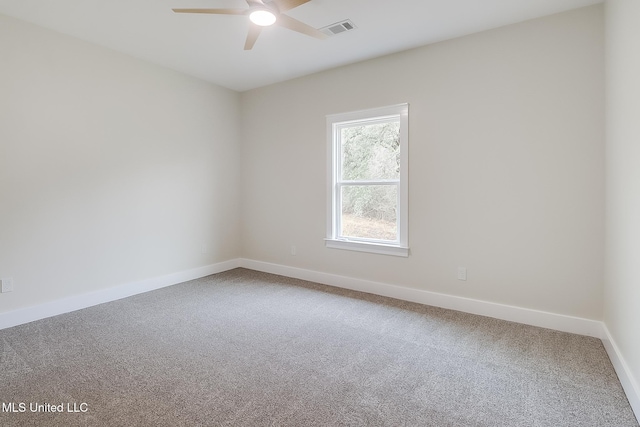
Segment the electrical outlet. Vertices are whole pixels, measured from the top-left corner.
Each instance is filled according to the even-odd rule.
[[[291,245],[291,254],[292,256],[296,256],[297,254],[297,249],[295,245]]]
[[[208,245],[205,243],[204,242],[201,246],[201,253],[203,254],[207,254],[208,252]]]
[[[14,290],[13,283],[13,279],[11,278],[3,278],[5,279],[0,279],[1,285],[1,292],[4,293],[11,292]]]
[[[458,267],[457,272],[458,281],[459,280],[466,281],[467,279],[467,268],[465,267]]]

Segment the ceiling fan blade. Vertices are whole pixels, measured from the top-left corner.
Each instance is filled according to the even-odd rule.
[[[272,0],[277,6],[280,12],[283,12],[297,7],[310,1],[311,0]]]
[[[257,39],[260,34],[263,27],[253,24],[251,24],[249,30],[245,44],[244,49],[245,50],[251,50],[253,47]]]
[[[312,27],[302,22],[283,14],[279,14],[277,18],[276,24],[294,31],[313,37],[320,39],[324,39],[328,37],[327,35]]]
[[[246,9],[171,9],[176,13],[189,13],[212,14],[218,14],[239,15],[245,15],[248,10]]]

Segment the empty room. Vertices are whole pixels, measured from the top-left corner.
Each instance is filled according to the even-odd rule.
[[[0,0],[0,426],[640,426],[640,0],[396,0]]]

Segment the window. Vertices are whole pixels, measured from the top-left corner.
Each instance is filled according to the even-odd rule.
[[[329,151],[328,213],[326,247],[346,249],[408,257],[408,190],[407,186],[408,142],[408,104],[326,116]]]

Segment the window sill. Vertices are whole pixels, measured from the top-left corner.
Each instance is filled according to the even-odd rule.
[[[360,242],[345,240],[329,239],[325,239],[325,246],[331,248],[356,251],[403,257],[409,257],[409,248],[391,245],[382,244],[378,243]]]

